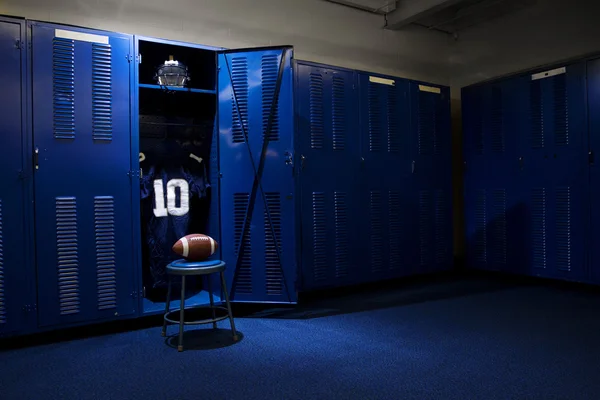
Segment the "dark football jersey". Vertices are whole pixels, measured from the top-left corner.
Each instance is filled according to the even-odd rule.
[[[205,210],[201,201],[206,195],[209,184],[206,178],[206,170],[203,161],[193,157],[176,159],[161,158],[161,162],[153,162],[151,156],[141,163],[142,168],[141,189],[143,226],[145,237],[146,261],[150,274],[152,288],[164,288],[167,282],[166,267],[169,263],[180,257],[172,251],[172,246],[182,237],[191,233],[201,233],[203,220],[202,215]]]

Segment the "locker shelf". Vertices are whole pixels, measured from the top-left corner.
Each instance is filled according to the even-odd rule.
[[[216,94],[216,91],[214,90],[199,89],[184,87],[169,87],[157,85],[149,84],[141,84],[140,82],[139,87],[141,88],[150,89],[154,89],[172,91],[176,91],[196,93],[212,94]]]

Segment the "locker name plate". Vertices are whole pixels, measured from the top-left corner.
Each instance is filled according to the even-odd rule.
[[[369,79],[370,82],[375,83],[382,84],[390,86],[395,86],[395,81],[391,79],[386,79],[378,77],[372,76],[370,76]]]
[[[83,33],[72,31],[59,29],[55,29],[55,37],[60,38],[75,40],[94,43],[105,44],[109,44],[109,40],[108,36],[98,35],[93,34]]]
[[[439,94],[441,93],[441,89],[436,87],[429,86],[423,85],[419,85],[419,89],[420,91],[432,93]]]
[[[566,72],[566,67],[563,67],[559,68],[543,72],[531,75],[531,79],[533,80],[537,80],[547,78],[558,75],[567,73]]]

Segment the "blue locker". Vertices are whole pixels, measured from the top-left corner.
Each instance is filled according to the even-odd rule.
[[[294,128],[292,49],[285,47],[226,51],[219,54],[218,96],[220,169],[222,175],[220,192],[221,204],[221,240],[223,259],[228,264],[227,277],[232,300],[239,302],[274,302],[293,303],[297,301],[296,286],[297,271],[295,213],[296,196],[293,164]]]
[[[24,333],[35,327],[36,323],[35,302],[35,276],[32,247],[25,244],[30,243],[31,194],[29,161],[26,115],[26,42],[24,21],[13,20],[0,17],[0,52],[2,59],[0,66],[0,74],[6,82],[0,94],[0,140],[1,144],[0,149],[0,336],[7,334]]]
[[[297,143],[300,159],[302,238],[302,290],[311,290],[324,287],[344,286],[363,280],[358,269],[362,252],[358,234],[360,217],[363,213],[360,202],[361,173],[358,104],[356,89],[356,75],[354,71],[298,61],[296,65],[296,120],[298,136]]]
[[[585,244],[590,248],[588,255],[589,259],[589,280],[595,284],[600,284],[600,206],[600,176],[599,165],[597,161],[597,153],[600,147],[600,59],[595,59],[587,62],[587,89],[589,128],[590,176],[590,199],[591,203],[590,212],[590,222],[588,228],[589,235]]]
[[[487,199],[486,184],[488,164],[484,150],[484,132],[483,125],[484,115],[483,98],[484,86],[471,86],[462,89],[461,99],[462,105],[464,167],[464,207],[466,243],[466,267],[472,269],[485,269],[487,265],[487,210],[486,203]]]
[[[33,131],[35,158],[35,196],[39,323],[43,327],[116,318],[136,313],[132,223],[130,132],[131,128],[130,93],[132,36],[31,22],[32,58],[32,83]]]
[[[441,87],[412,81],[410,85],[412,147],[412,158],[413,188],[411,202],[416,207],[410,225],[420,244],[415,247],[418,251],[417,257],[418,273],[425,273],[451,269],[453,264],[452,194],[452,180],[451,165],[452,143],[450,120],[450,91],[448,87]]]
[[[517,123],[519,109],[515,106],[519,101],[515,97],[514,80],[504,80],[466,88],[463,92],[463,103],[465,154],[466,167],[465,176],[465,210],[468,250],[467,258],[469,268],[510,272],[522,261],[522,247],[523,239],[520,227],[525,217],[523,208],[520,202],[522,179],[520,164],[520,140]]]
[[[525,219],[526,249],[522,272],[529,275],[579,281],[586,279],[586,261],[585,236],[589,203],[587,188],[589,178],[586,103],[586,64],[581,62],[567,66],[517,77],[519,106],[522,111],[519,120],[524,181],[522,196],[529,217]]]
[[[410,131],[410,81],[403,79],[371,75],[364,73],[359,73],[359,83],[361,142],[361,151],[363,178],[356,195],[361,197],[362,216],[358,217],[362,224],[361,235],[363,256],[361,260],[363,267],[361,282],[381,280],[410,274],[414,263],[414,251],[416,240],[413,229],[412,220],[415,211],[412,196],[412,161],[410,157],[411,138]]]

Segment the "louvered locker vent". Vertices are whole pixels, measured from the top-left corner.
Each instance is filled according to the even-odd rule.
[[[552,78],[554,86],[554,112],[555,134],[555,144],[558,146],[565,146],[569,144],[568,106],[567,79],[567,74],[561,74]]]
[[[249,135],[248,128],[248,95],[249,91],[248,82],[248,65],[246,57],[233,57],[231,65],[232,75],[232,121],[233,143],[245,143],[245,139],[244,132]]]
[[[279,263],[279,255],[282,255],[282,222],[281,195],[277,192],[267,192],[265,194],[267,205],[264,215],[265,233],[265,256],[266,278],[266,291],[268,295],[279,295],[282,293],[283,279],[281,271],[283,266]]]
[[[236,289],[236,293],[245,294],[252,294],[252,271],[251,267],[252,253],[251,233],[252,229],[250,224],[246,231],[243,241],[243,254],[237,274]],[[234,193],[233,197],[234,213],[234,233],[235,255],[238,256],[238,250],[242,241],[243,231],[248,209],[250,195],[247,193]]]
[[[6,323],[6,314],[5,281],[4,263],[3,226],[3,218],[2,199],[0,199],[0,325]]]
[[[503,153],[505,149],[504,125],[503,120],[503,105],[502,90],[498,87],[494,87],[492,90],[492,98],[491,121],[491,150],[495,153]]]
[[[75,83],[74,79],[75,71],[75,45],[73,40],[60,38],[53,38],[53,107],[54,135],[55,139],[75,139]]]
[[[558,270],[565,271],[571,271],[571,198],[570,187],[560,187],[556,189],[556,261]]]
[[[476,95],[474,95],[469,108],[472,108],[472,114],[468,117],[472,124],[474,147],[475,151],[477,155],[483,155],[485,146],[484,144],[483,123],[483,116],[482,97],[479,90]]]
[[[433,196],[431,191],[427,190],[421,190],[419,193],[419,227],[420,249],[420,258],[421,266],[430,266],[434,264],[435,259],[435,255],[434,232],[432,232],[434,214],[433,211]]]
[[[310,73],[309,100],[310,122],[310,129],[311,149],[322,149],[324,146],[324,122],[323,107],[324,103],[323,84],[323,76],[319,73]]]
[[[438,144],[437,135],[438,124],[441,123],[437,110],[437,102],[439,95],[427,92],[419,91],[418,112],[418,141],[419,155],[430,155],[439,154],[440,149]]]
[[[435,260],[437,264],[442,264],[447,261],[449,248],[449,240],[446,227],[447,227],[449,223],[448,218],[446,193],[442,190],[436,190],[435,193]]]
[[[275,93],[277,83],[279,68],[279,62],[280,56],[275,54],[276,55],[262,55],[262,105],[263,135],[267,130],[269,117]],[[271,131],[269,138],[270,141],[275,141],[279,140],[279,105],[278,102],[275,106],[275,110],[274,117],[272,122]]]
[[[487,262],[487,207],[486,202],[487,194],[485,189],[479,189],[475,191],[475,205],[474,210],[475,228],[474,247],[475,259],[478,264],[485,265]]]
[[[347,193],[343,192],[334,192],[335,232],[335,270],[336,278],[342,278],[348,275],[349,259],[349,242],[348,219]]]
[[[333,151],[343,151],[345,148],[346,137],[345,128],[346,119],[345,100],[346,97],[344,79],[339,76],[334,76],[333,79],[332,108],[332,120],[333,142]]]
[[[507,231],[506,208],[506,189],[495,189],[491,191],[491,208],[492,214],[490,220],[491,225],[490,230],[491,237],[489,242],[490,244],[490,261],[497,265],[506,265],[507,249]]]
[[[78,246],[77,215],[76,199],[73,197],[58,197],[56,201],[57,252],[58,281],[60,314],[64,315],[80,313],[79,263]]]
[[[369,121],[369,152],[380,152],[382,144],[381,141],[382,128],[381,121],[381,103],[378,89],[379,85],[369,82],[368,87],[368,101]]]
[[[99,196],[94,199],[95,232],[97,279],[98,310],[116,309],[117,305],[117,286],[116,263],[115,224],[114,202],[114,198],[110,196]]]
[[[375,273],[383,271],[383,231],[382,200],[381,191],[370,191],[370,241],[371,247],[370,251],[371,265],[371,272]]]
[[[113,136],[112,117],[112,61],[111,46],[107,44],[92,43],[92,109],[93,131],[93,139],[99,141],[111,141]]]
[[[531,235],[532,239],[533,261],[533,268],[547,268],[547,245],[546,222],[546,188],[534,188],[532,191],[532,230]]]
[[[541,80],[532,80],[530,90],[531,127],[531,144],[532,148],[541,148],[545,147],[544,126],[542,92]]]
[[[401,217],[402,213],[401,200],[401,191],[389,191],[388,196],[388,203],[389,215],[388,219],[389,223],[389,263],[392,270],[400,269],[402,265],[402,232],[403,226]]]
[[[400,136],[398,119],[400,114],[398,111],[398,102],[397,87],[393,85],[391,86],[386,86],[387,96],[387,151],[390,153],[396,153],[400,151],[401,141],[401,136]]]
[[[313,241],[313,265],[314,281],[321,281],[327,279],[327,240],[326,221],[325,198],[325,194],[322,192],[313,192],[312,197],[313,227],[312,225]]]

